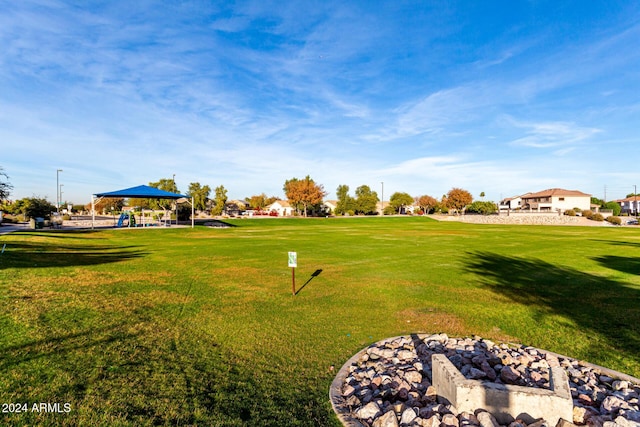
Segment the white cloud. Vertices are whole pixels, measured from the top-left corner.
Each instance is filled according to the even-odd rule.
[[[579,126],[574,123],[564,122],[528,122],[516,120],[510,117],[506,117],[504,121],[514,127],[521,129],[525,129],[525,136],[516,139],[510,142],[510,146],[515,146],[537,148],[559,148],[553,152],[558,155],[566,154],[572,151],[576,146],[585,142],[593,136],[601,132],[601,129]]]

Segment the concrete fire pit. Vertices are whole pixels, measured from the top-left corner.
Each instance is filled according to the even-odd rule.
[[[481,338],[451,338],[444,334],[394,337],[375,343],[359,352],[343,365],[333,382],[330,391],[330,398],[334,410],[345,426],[393,427],[399,426],[458,427],[496,427],[500,425],[515,427],[540,427],[574,423],[580,425],[603,427],[640,427],[640,379],[581,361],[535,348],[518,345],[497,344]]]

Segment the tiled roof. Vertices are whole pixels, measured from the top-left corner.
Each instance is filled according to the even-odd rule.
[[[551,188],[553,189],[548,189],[535,193],[529,193],[521,197],[524,198],[537,198],[541,197],[562,196],[582,196],[589,197],[592,195],[575,190],[569,190],[557,188]]]

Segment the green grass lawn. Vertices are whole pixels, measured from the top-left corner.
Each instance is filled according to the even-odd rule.
[[[347,219],[244,220],[228,221],[236,227],[225,229],[112,230],[91,232],[28,232],[0,236],[7,249],[0,260],[0,403],[70,403],[70,413],[0,413],[1,425],[67,425],[338,426],[328,400],[328,388],[340,365],[363,347],[380,339],[415,332],[445,332],[453,336],[478,335],[498,341],[517,342],[540,347],[640,376],[640,232],[633,228],[500,226],[441,223],[424,218],[355,218]],[[287,266],[287,251],[298,251],[297,296],[291,295],[291,271]]]

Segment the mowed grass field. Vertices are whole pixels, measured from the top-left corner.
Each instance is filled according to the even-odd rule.
[[[640,228],[501,226],[442,223],[425,218],[401,218],[289,219],[237,220],[228,228],[24,232],[0,236],[7,249],[0,257],[0,404],[28,403],[27,413],[0,413],[0,425],[99,425],[122,426],[169,425],[234,426],[338,426],[328,399],[328,388],[338,369],[352,355],[374,341],[403,334],[445,332],[452,336],[476,336],[536,346],[640,376]],[[297,295],[293,296],[286,252],[298,252]],[[58,403],[62,413],[33,412],[33,403]]]

